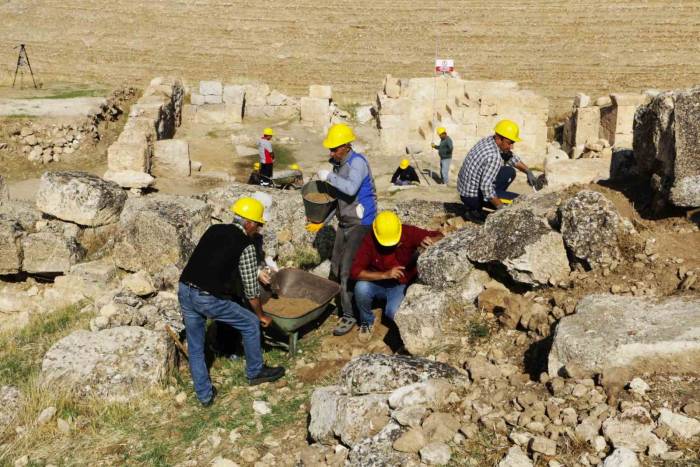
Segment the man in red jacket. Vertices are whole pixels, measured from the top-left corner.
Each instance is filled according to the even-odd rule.
[[[420,248],[425,248],[444,237],[440,232],[426,230],[410,225],[403,225],[397,215],[391,211],[383,211],[377,215],[372,225],[372,231],[365,236],[355,256],[350,274],[351,278],[355,280],[354,297],[360,316],[359,340],[366,343],[372,338],[374,319],[371,306],[374,299],[386,301],[384,314],[392,320],[405,295],[406,288],[417,276],[416,263]]]

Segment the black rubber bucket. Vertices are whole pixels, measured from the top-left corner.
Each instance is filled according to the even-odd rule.
[[[306,216],[309,221],[313,223],[323,223],[335,206],[335,197],[332,191],[332,187],[326,183],[318,180],[312,180],[304,185],[301,190]],[[320,193],[325,194],[333,198],[332,200],[321,203],[307,199],[308,194]]]

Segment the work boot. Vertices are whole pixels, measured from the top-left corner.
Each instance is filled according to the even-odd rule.
[[[373,335],[374,328],[374,324],[362,324],[359,329],[358,340],[363,343],[366,343],[370,341]]]
[[[204,402],[200,402],[202,406],[202,407],[207,408],[211,406],[212,405],[217,394],[217,390],[216,387],[212,386],[212,395],[210,399],[208,401]]]
[[[466,209],[463,216],[465,220],[475,223],[479,224],[483,224],[486,218],[485,213],[481,210],[476,210]]]
[[[249,385],[252,386],[262,384],[262,383],[275,381],[279,379],[284,376],[285,372],[285,367],[268,367],[265,364],[261,370],[255,378],[249,379]]]
[[[341,317],[339,322],[333,331],[333,336],[341,336],[346,334],[352,330],[356,323],[356,320],[353,318],[345,316]]]

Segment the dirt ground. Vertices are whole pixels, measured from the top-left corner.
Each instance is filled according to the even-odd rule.
[[[17,58],[15,46],[25,41],[37,78],[47,85],[57,80],[115,85],[125,81],[140,84],[157,75],[176,74],[191,80],[218,78],[230,81],[253,79],[264,81],[286,93],[304,95],[309,84],[333,83],[337,98],[358,101],[370,99],[387,73],[401,77],[426,76],[432,73],[437,47],[440,58],[453,58],[462,77],[472,79],[512,79],[553,99],[553,111],[566,109],[577,91],[601,96],[611,92],[688,86],[700,82],[700,67],[695,40],[700,18],[700,3],[693,1],[636,0],[615,2],[527,0],[511,4],[473,0],[447,0],[440,2],[399,2],[387,0],[359,0],[350,3],[333,0],[327,2],[271,0],[267,2],[206,0],[169,2],[122,1],[106,4],[85,0],[8,0],[0,2],[0,83],[10,85]]]

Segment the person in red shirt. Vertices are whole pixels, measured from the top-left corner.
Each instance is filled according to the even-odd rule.
[[[351,279],[355,280],[354,297],[360,316],[359,340],[363,342],[370,341],[373,331],[374,317],[371,307],[374,299],[386,301],[384,314],[392,320],[405,295],[406,288],[417,276],[416,263],[420,248],[426,248],[442,238],[443,234],[437,231],[432,231],[401,223],[399,218],[393,211],[383,211],[377,215],[372,225],[372,231],[365,236],[355,256],[350,273]]]

